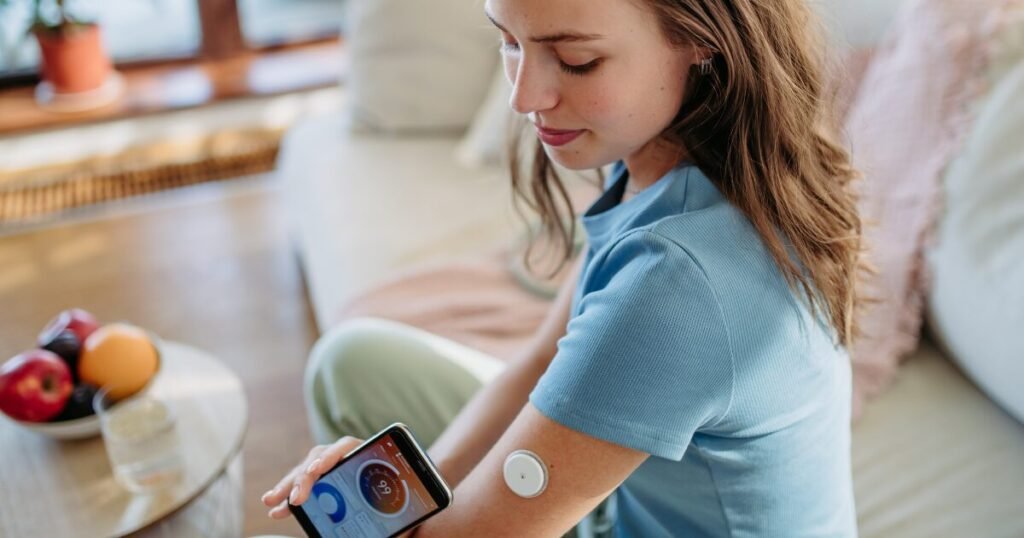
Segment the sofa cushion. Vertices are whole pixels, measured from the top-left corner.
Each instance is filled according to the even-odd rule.
[[[859,532],[862,538],[905,537],[996,537],[1024,536],[1024,519],[1021,515],[1020,486],[1024,481],[1024,428],[987,398],[947,359],[927,341],[908,358],[901,374],[891,387],[868,407],[852,432],[852,463]]]
[[[502,254],[417,267],[375,287],[346,304],[341,312],[342,319],[368,317],[388,319],[419,328],[507,362],[519,356],[527,347],[551,306],[549,299],[530,292],[518,283],[507,269],[508,255]]]
[[[353,129],[385,132],[451,130],[461,131],[469,124],[488,90],[490,77],[498,62],[497,36],[485,17],[481,3],[462,0],[349,0],[346,21],[346,43],[350,64],[345,84],[349,93],[348,120]]]
[[[318,325],[322,331],[332,327],[343,305],[360,293],[407,267],[491,251],[513,242],[525,229],[513,211],[511,191],[507,181],[500,181],[503,169],[465,170],[452,159],[457,137],[382,137],[345,133],[341,114],[307,121],[290,130],[284,139],[278,159],[278,174],[285,180],[282,189],[288,208],[293,241],[298,247]]]
[[[477,168],[488,165],[496,166],[507,165],[513,126],[513,113],[509,105],[512,91],[512,87],[504,72],[504,69],[499,67],[492,79],[487,96],[477,111],[469,128],[457,146],[455,157],[459,163],[468,168]]]
[[[861,194],[860,207],[870,260],[878,272],[866,278],[862,290],[871,301],[858,318],[863,334],[855,342],[852,355],[854,363],[854,418],[859,416],[868,397],[880,393],[895,376],[899,360],[916,347],[923,316],[925,272],[923,254],[938,213],[942,174],[971,126],[971,116],[965,112],[984,72],[987,40],[992,31],[991,16],[1012,0],[913,0],[907,3],[881,44],[869,66],[846,123],[854,164],[865,174],[858,186]]]
[[[952,356],[989,396],[1024,423],[1024,314],[1024,151],[1024,18],[1024,2],[1020,2],[1015,16],[1003,18],[1005,29],[1000,32],[988,81],[992,91],[976,104],[980,109],[977,121],[962,151],[945,176],[945,210],[940,224],[937,244],[928,257],[933,278],[930,287],[929,309],[931,326]]]

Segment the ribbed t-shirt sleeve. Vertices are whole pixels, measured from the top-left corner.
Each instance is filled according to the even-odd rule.
[[[604,254],[594,258],[581,277],[583,294],[552,361],[528,399],[546,417],[586,434],[664,458],[680,461],[694,433],[701,427],[719,421],[728,408],[732,396],[733,366],[726,325],[720,305],[703,269],[683,247],[650,230],[636,230],[619,239]]]

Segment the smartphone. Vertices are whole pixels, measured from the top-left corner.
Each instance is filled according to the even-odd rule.
[[[403,533],[445,509],[452,503],[453,495],[434,464],[417,442],[408,427],[400,423],[395,423],[368,439],[313,484],[309,498],[299,506],[287,505],[308,536],[315,538],[387,538]]]

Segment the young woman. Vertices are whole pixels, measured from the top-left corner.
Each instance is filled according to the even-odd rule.
[[[312,482],[369,434],[399,419],[433,442],[429,452],[455,490],[455,504],[414,531],[416,537],[489,536],[540,537],[563,535],[614,492],[616,536],[856,536],[850,465],[850,367],[846,351],[854,334],[855,282],[861,247],[860,223],[849,184],[855,175],[845,152],[830,135],[830,111],[823,91],[823,56],[805,0],[487,0],[485,9],[501,34],[505,71],[514,88],[510,106],[533,122],[541,147],[525,190],[555,236],[571,238],[564,226],[565,193],[550,163],[581,170],[617,163],[603,194],[581,218],[589,241],[577,274],[563,290],[530,349],[502,372],[489,358],[409,328],[381,321],[356,321],[323,337],[313,351],[306,386],[313,428],[322,445],[263,497],[272,517],[288,517],[287,504],[306,500]],[[548,486],[540,497],[516,496],[501,478],[505,457],[521,448],[534,452],[548,465]]]

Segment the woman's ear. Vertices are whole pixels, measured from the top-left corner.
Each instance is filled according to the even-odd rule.
[[[710,73],[713,66],[713,60],[714,52],[709,46],[693,45],[692,52],[691,67],[696,67],[703,76]]]
[[[713,60],[714,52],[709,46],[697,45],[693,45],[694,55],[694,64],[700,66],[704,62],[709,62]]]

